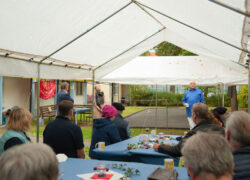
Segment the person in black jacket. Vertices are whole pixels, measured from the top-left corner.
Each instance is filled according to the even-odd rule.
[[[194,128],[189,131],[184,138],[182,138],[178,144],[173,146],[167,146],[163,144],[162,145],[156,144],[154,144],[154,149],[159,152],[170,155],[174,157],[178,157],[182,156],[181,150],[184,142],[187,139],[198,132],[199,131],[209,131],[210,129],[217,130],[219,133],[224,132],[224,129],[221,127],[215,124],[214,125],[210,119],[209,111],[207,105],[206,105],[202,103],[195,103],[192,109],[192,118],[195,124],[196,124]]]
[[[115,102],[114,104],[113,102],[113,106],[117,109],[117,114],[114,121],[113,122],[116,126],[118,129],[120,136],[121,140],[125,140],[130,138],[130,129],[128,121],[124,120],[123,116],[122,115],[122,114],[125,109],[125,107],[120,103]]]
[[[248,113],[241,111],[236,111],[238,112],[233,112],[229,118],[228,119],[226,125],[226,133],[227,139],[232,148],[234,159],[234,163],[235,165],[233,179],[236,180],[246,180],[250,179],[250,116]]]

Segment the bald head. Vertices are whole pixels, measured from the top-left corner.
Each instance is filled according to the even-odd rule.
[[[196,88],[196,82],[195,81],[191,81],[190,84],[190,89],[192,90]]]
[[[95,85],[95,89],[97,92],[101,91],[100,85]]]

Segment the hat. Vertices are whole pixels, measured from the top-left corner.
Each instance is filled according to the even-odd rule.
[[[115,102],[112,104],[117,110],[121,111],[125,110],[125,108],[121,103]]]
[[[102,115],[107,118],[114,116],[117,114],[117,111],[115,107],[110,105],[105,105],[102,109]]]
[[[214,109],[212,110],[215,111],[220,115],[222,115],[226,113],[227,109],[223,107],[217,107]]]

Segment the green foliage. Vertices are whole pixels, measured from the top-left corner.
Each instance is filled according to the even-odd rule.
[[[241,85],[240,91],[237,97],[238,99],[239,104],[238,104],[240,108],[246,108],[248,105],[247,100],[248,102],[248,86],[246,85],[242,86]]]
[[[175,45],[165,41],[161,43],[153,48],[154,49],[155,49],[157,57],[158,56],[188,56],[195,55],[194,53],[190,52],[179,47]],[[147,52],[144,52],[144,53],[140,55],[142,56],[148,56],[150,54],[148,50]]]
[[[133,105],[142,106],[156,106],[155,98],[156,99],[156,92],[150,89],[146,86],[130,85],[129,88],[130,88],[131,96],[131,100]],[[183,94],[175,94],[171,92],[158,92],[157,95],[158,102],[157,103],[158,106],[166,106],[166,102],[165,99],[167,99],[168,103],[179,103],[181,104],[183,96]]]

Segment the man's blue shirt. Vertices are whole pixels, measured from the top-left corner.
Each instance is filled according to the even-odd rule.
[[[192,111],[191,113],[192,108],[195,103],[205,103],[204,96],[202,90],[201,90],[197,88],[194,88],[196,89],[190,90],[190,89],[185,92],[183,99],[183,106],[186,103],[190,104],[189,105],[189,107],[186,107],[186,111],[187,117],[192,117]]]

